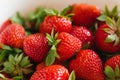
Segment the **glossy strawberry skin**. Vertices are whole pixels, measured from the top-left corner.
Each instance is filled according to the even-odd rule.
[[[24,51],[30,58],[32,60],[35,62],[40,62],[44,59],[47,54],[48,50],[49,50],[48,41],[45,36],[44,34],[40,33],[35,33],[37,34],[33,34],[29,36],[26,38],[25,39],[23,45]]]
[[[74,55],[75,55],[76,52],[80,50],[82,46],[82,42],[77,38],[68,33],[64,32],[61,32],[60,34],[59,32],[58,39],[62,40],[61,41],[57,46],[57,50],[58,54],[60,57],[59,61],[60,60],[63,61],[68,59],[72,57]]]
[[[1,25],[0,29],[0,33],[4,31],[4,29],[8,27],[8,25],[12,24],[11,20],[7,19],[9,20],[7,20]]]
[[[46,67],[40,70],[38,70],[35,72],[33,74],[30,79],[31,80],[68,80],[69,74],[68,70],[63,66],[59,65],[52,65],[47,67]]]
[[[70,31],[72,28],[72,22],[68,19],[64,17],[52,16],[46,16],[44,20],[40,26],[39,29],[40,32],[45,33],[51,33],[51,32],[54,27],[54,31],[57,32],[70,32]]]
[[[105,28],[109,28],[110,27],[106,24],[101,24],[103,25],[100,25],[96,32],[96,38],[95,39],[96,47],[101,50],[105,52],[111,53],[116,52],[120,49],[120,43],[116,45],[114,45],[114,42],[108,42],[110,43],[106,42],[105,41],[105,40],[108,35],[109,34],[104,31]]]
[[[120,55],[115,55],[117,56],[114,56],[108,59],[105,63],[105,67],[108,66],[112,67],[114,70],[117,64],[118,65],[120,69]]]
[[[26,34],[24,29],[21,25],[17,24],[11,24],[6,28],[5,29],[1,34],[1,42],[6,45],[17,48],[23,48],[23,42],[26,37]]]
[[[88,49],[84,50],[81,50],[78,54],[76,58],[77,59],[75,59],[71,61],[70,62],[69,67],[70,71],[74,70],[78,79],[89,80],[104,80],[104,76],[102,68],[102,62],[98,55],[92,50]]]
[[[100,16],[100,12],[99,8],[96,7],[96,6],[85,4],[74,4],[73,7],[73,11],[72,11],[75,15],[71,18],[73,18],[73,23],[76,25],[89,26],[93,25],[96,20],[97,17]]]
[[[74,26],[71,31],[70,34],[71,34],[76,37],[82,41],[82,44],[83,46],[89,44],[89,47],[87,48],[91,48],[93,45],[94,40],[92,32],[87,28],[83,26]]]

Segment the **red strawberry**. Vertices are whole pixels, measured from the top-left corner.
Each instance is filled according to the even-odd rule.
[[[99,26],[99,27],[96,32],[96,38],[95,43],[96,41],[96,47],[101,50],[105,52],[112,53],[117,52],[120,48],[120,41],[119,34],[120,36],[119,31],[120,33],[119,29],[120,25],[116,23],[119,23],[120,22],[119,18],[117,22],[113,21],[111,18],[107,17],[106,18],[106,23],[103,24]]]
[[[82,46],[82,44],[81,40],[80,40],[77,38],[68,33],[65,32],[57,33],[54,35],[54,33],[52,29],[51,36],[48,34],[47,33],[47,38],[49,41],[50,46],[51,44],[51,48],[49,52],[48,53],[47,57],[46,58],[46,63],[45,61],[46,65],[50,65],[54,63],[55,59],[56,56],[58,58],[58,60],[63,61],[65,61],[69,59],[74,56],[76,52],[80,50]]]
[[[26,38],[25,39],[23,45],[24,51],[30,58],[32,60],[35,62],[40,62],[44,59],[48,52],[49,48],[48,44],[48,40],[46,38],[44,34],[40,33],[35,33],[37,34],[33,34],[29,36]]]
[[[53,65],[46,67],[40,70],[38,70],[35,72],[34,73],[31,77],[30,80],[68,80],[69,76],[69,73],[67,69],[63,66],[59,65]]]
[[[7,20],[1,25],[0,29],[0,33],[4,31],[4,29],[8,27],[8,25],[12,24],[11,20],[7,19],[9,20]]]
[[[57,46],[57,50],[59,57],[60,55],[60,60],[64,61],[65,60],[69,59],[70,58],[74,55],[75,55],[76,52],[80,50],[82,46],[82,42],[77,38],[73,36],[68,33],[64,32],[61,32],[60,34],[59,32],[58,39],[62,40],[61,41]]]
[[[120,71],[120,55],[115,55],[117,56],[114,56],[109,59],[105,62],[105,72],[104,70],[106,77],[110,80],[119,80],[120,78],[120,73],[119,75]],[[110,74],[112,75],[109,75]]]
[[[72,24],[70,20],[64,17],[56,16],[46,16],[44,20],[40,26],[39,29],[40,32],[47,33],[51,33],[51,32],[54,27],[55,32],[70,32],[70,31],[72,28]]]
[[[75,59],[71,61],[70,62],[69,66],[70,70],[74,70],[76,74],[77,78],[84,80],[104,80],[104,75],[102,71],[102,62],[100,58],[97,54],[95,54],[97,53],[92,50],[87,49],[85,50],[81,50],[78,54],[76,58],[77,59]]]
[[[21,25],[17,24],[11,24],[6,28],[5,29],[1,34],[1,42],[6,45],[8,45],[12,47],[18,48],[22,48],[23,46],[23,42],[26,37],[26,34],[24,29]]]
[[[75,15],[71,18],[73,18],[73,22],[76,26],[77,25],[90,26],[94,24],[96,20],[97,17],[100,16],[100,12],[99,8],[93,5],[83,4],[74,4],[73,7],[73,11],[72,11]]]
[[[93,43],[93,35],[91,31],[85,27],[83,26],[74,26],[71,31],[70,34],[71,34],[76,37],[82,41],[82,45],[84,46],[88,45],[88,48],[92,47]]]

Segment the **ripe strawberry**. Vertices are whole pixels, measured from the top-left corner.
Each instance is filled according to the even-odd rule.
[[[44,20],[40,26],[39,29],[40,32],[45,33],[51,33],[51,32],[54,27],[55,32],[70,32],[70,31],[72,28],[72,22],[68,19],[64,17],[56,16],[52,15],[54,16],[46,16]]]
[[[30,59],[34,61],[35,62],[40,62],[44,59],[48,52],[49,48],[48,44],[48,40],[46,38],[44,34],[40,33],[35,33],[37,34],[33,34],[29,36],[26,38],[25,39],[23,43],[24,52],[30,57]]]
[[[73,70],[75,71],[76,75],[76,76],[78,79],[87,80],[104,80],[104,75],[102,71],[102,62],[100,58],[96,53],[97,52],[92,51],[94,50],[87,49],[85,50],[81,50],[78,54],[76,58],[77,59],[75,59],[71,61],[70,62],[69,67],[70,71]]]
[[[49,52],[48,53],[47,57],[46,58],[46,63],[45,61],[46,65],[50,65],[54,63],[55,59],[56,56],[58,58],[58,60],[63,61],[70,59],[71,57],[75,55],[76,52],[80,50],[82,46],[82,42],[77,38],[68,33],[64,32],[58,33],[60,34],[56,33],[55,36],[53,31],[52,29],[51,36],[48,34],[47,33],[47,38],[49,41],[50,46],[51,44],[51,48]]]
[[[64,32],[62,32],[58,34],[58,39],[62,40],[61,41],[57,46],[57,50],[59,57],[60,55],[60,60],[63,61],[68,59],[74,55],[75,55],[75,53],[81,49],[82,45],[81,39],[80,41],[78,38],[77,38],[73,36],[68,33]]]
[[[38,70],[35,72],[33,74],[30,79],[31,80],[68,80],[69,76],[69,72],[68,71],[64,66],[58,65],[53,65],[46,67],[40,70]]]
[[[105,62],[105,69],[104,67],[105,71],[104,72],[107,78],[107,79],[112,80],[119,80],[120,78],[120,55],[115,55],[117,56],[114,56],[109,59]],[[111,75],[110,76],[110,74],[111,74]]]
[[[22,48],[23,46],[23,42],[26,37],[26,34],[24,29],[21,25],[17,24],[11,24],[6,28],[5,29],[1,34],[1,40],[2,44],[8,45],[12,47],[18,48]]]
[[[8,25],[12,24],[11,20],[7,19],[9,20],[7,20],[1,25],[0,29],[0,33],[4,31],[4,29],[8,27]]]
[[[119,26],[120,20],[119,18],[117,22],[116,22],[111,19],[112,18],[106,17],[106,23],[103,24],[99,26],[99,27],[96,32],[96,39],[95,37],[96,41],[95,39],[96,46],[97,48],[105,52],[112,53],[117,52],[120,48],[120,44],[119,31],[120,33],[119,29],[120,25]]]
[[[70,34],[71,34],[76,37],[82,41],[82,45],[84,46],[88,46],[88,48],[91,48],[93,44],[93,35],[91,31],[87,28],[83,26],[74,26],[71,31]]]
[[[101,13],[100,12],[99,8],[93,5],[85,4],[74,4],[73,6],[73,10],[72,11],[75,15],[71,18],[73,18],[73,23],[76,25],[89,26],[93,25],[95,22],[97,17],[100,16]]]

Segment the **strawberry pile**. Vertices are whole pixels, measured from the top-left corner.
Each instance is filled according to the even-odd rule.
[[[34,11],[29,13],[28,15],[24,17],[18,12],[13,16],[8,19],[1,25],[0,30],[0,80],[120,80],[120,20],[118,8],[117,6],[113,7],[110,11],[106,5],[104,10],[99,9],[97,6],[86,4],[81,3],[79,4],[74,4],[69,6],[62,10],[63,11],[58,12],[58,10],[54,9],[39,7]]]

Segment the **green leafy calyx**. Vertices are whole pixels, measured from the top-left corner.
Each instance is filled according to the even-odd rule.
[[[118,65],[116,64],[115,68],[113,69],[112,67],[108,66],[105,67],[105,71],[104,72],[106,76],[107,80],[119,80],[120,78],[120,69]]]
[[[57,45],[60,41],[61,40],[57,39],[58,35],[58,33],[54,34],[54,29],[52,29],[51,34],[51,35],[47,33],[46,34],[46,38],[48,39],[49,43],[49,44],[51,47],[46,58],[45,62],[46,66],[48,66],[54,63],[55,59],[56,58],[60,58],[60,56],[58,55],[56,47]]]
[[[22,53],[23,54],[18,54],[14,56],[13,55],[9,55],[8,60],[9,61],[4,62],[3,67],[4,65],[3,71],[6,73],[10,74],[11,77],[15,77],[18,76],[22,78],[23,78],[23,75],[31,73],[33,71],[29,68],[33,65],[30,63],[30,59],[29,61],[28,56],[26,56]]]

